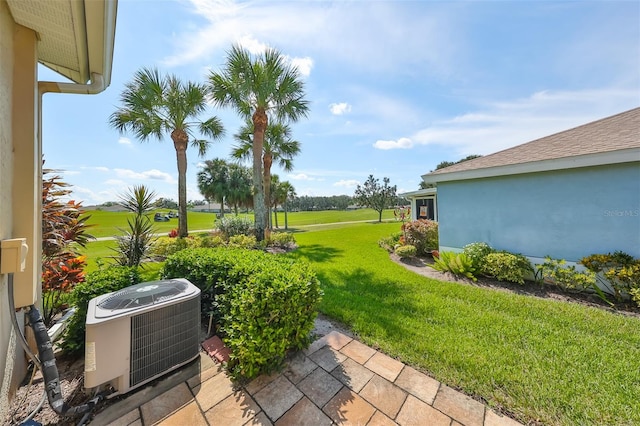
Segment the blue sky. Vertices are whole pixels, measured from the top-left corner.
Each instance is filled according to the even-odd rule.
[[[267,46],[278,48],[302,73],[310,109],[309,117],[292,126],[294,138],[301,142],[302,152],[294,161],[295,170],[289,174],[274,167],[273,172],[292,183],[299,195],[351,195],[370,173],[379,178],[387,176],[400,192],[417,190],[422,176],[443,160],[455,161],[470,154],[487,154],[640,106],[640,3],[636,1],[336,1],[266,1],[198,0],[164,1],[119,0],[112,81],[109,89],[98,95],[46,94],[43,103],[43,148],[47,167],[63,170],[63,178],[73,185],[73,198],[90,205],[112,200],[135,184],[146,184],[160,196],[177,200],[177,173],[175,151],[168,135],[161,141],[140,142],[131,134],[122,135],[108,126],[108,116],[117,108],[124,85],[140,67],[154,67],[190,80],[204,82],[210,70],[220,69],[233,42],[257,52]],[[242,122],[233,110],[212,107],[202,118],[216,114],[226,126],[226,138],[212,145],[204,159],[229,158],[234,134]],[[200,199],[196,178],[201,161],[196,150],[188,149],[188,199]],[[58,75],[42,67],[39,80],[62,80]]]

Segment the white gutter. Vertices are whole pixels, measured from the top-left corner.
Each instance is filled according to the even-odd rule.
[[[44,93],[58,93],[81,94],[96,94],[105,90],[106,88],[105,80],[102,74],[95,73],[91,73],[91,82],[87,84],[65,83],[61,82],[43,81],[38,81],[38,91],[41,98]]]

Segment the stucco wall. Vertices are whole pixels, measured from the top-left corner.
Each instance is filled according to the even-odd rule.
[[[12,178],[12,116],[13,54],[13,22],[5,2],[0,0],[0,239],[10,238],[12,230],[11,196]],[[2,385],[0,393],[0,419],[4,419],[7,410],[13,362],[7,362],[7,358],[12,359],[15,348],[15,339],[12,343],[10,316],[7,299],[7,275],[0,275],[0,384]]]
[[[486,242],[495,248],[521,253],[529,257],[542,258],[547,255],[554,258],[575,261],[590,254],[612,252],[619,249],[640,258],[640,162],[614,165],[454,182],[443,182],[438,184],[438,198],[440,245],[445,248],[460,248],[469,243],[479,241]]]

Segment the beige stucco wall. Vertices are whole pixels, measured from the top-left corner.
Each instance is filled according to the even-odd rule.
[[[15,24],[10,14],[5,0],[0,0],[0,239],[26,237],[31,250],[27,259],[27,271],[15,275],[15,286],[38,283],[40,273],[39,234],[40,222],[40,186],[39,175],[40,151],[37,136],[37,114],[38,108],[37,79],[37,37],[33,31]],[[11,324],[11,313],[8,304],[8,276],[0,273],[0,419],[5,419],[10,399],[18,383],[24,376],[25,366],[24,355],[16,340],[16,335]],[[23,323],[23,315],[19,314],[19,323]],[[34,204],[33,199],[39,200]]]

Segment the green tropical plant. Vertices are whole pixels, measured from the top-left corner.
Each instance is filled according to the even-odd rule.
[[[412,257],[416,255],[416,247],[412,245],[404,245],[400,246],[395,249],[395,253],[401,258],[403,258]]]
[[[290,202],[296,198],[297,196],[295,189],[291,183],[287,181],[280,184],[280,190],[283,196],[281,200],[282,204],[284,208],[285,228],[283,229],[288,230],[288,213],[290,206]]]
[[[428,254],[433,250],[437,250],[439,246],[438,224],[437,222],[425,219],[419,219],[414,221],[403,223],[401,228],[403,232],[403,239],[399,242],[406,244],[414,245],[416,247],[418,256],[424,256]]]
[[[308,114],[308,101],[304,99],[304,86],[297,68],[287,64],[284,56],[276,50],[270,48],[254,58],[249,51],[235,44],[228,53],[227,60],[221,72],[212,72],[209,77],[209,84],[213,100],[219,105],[232,107],[246,120],[251,120],[253,134],[252,139],[253,189],[256,237],[260,241],[264,239],[267,219],[263,178],[263,159],[265,135],[269,125],[269,121],[273,119],[277,122],[295,122]]]
[[[580,292],[589,289],[597,289],[596,280],[596,273],[587,269],[586,271],[578,271],[574,265],[567,265],[566,260],[562,259],[559,260],[546,256],[544,263],[536,265],[536,268],[540,273],[544,282],[549,282],[558,286],[564,290]]]
[[[485,257],[485,261],[482,267],[482,273],[492,276],[501,281],[508,281],[520,284],[524,284],[525,276],[529,273],[533,273],[533,268],[527,258],[522,255],[501,251],[503,252],[494,252],[490,253]]]
[[[473,265],[472,261],[468,256],[463,253],[447,252],[440,252],[439,257],[435,257],[432,267],[437,270],[443,272],[450,272],[456,275],[461,276],[477,281],[475,276],[476,270]]]
[[[605,279],[599,278],[600,283],[619,301],[623,300],[626,295],[631,295],[633,300],[640,306],[640,300],[636,298],[640,291],[640,259],[636,259],[632,256],[621,251],[616,251],[612,255],[611,253],[603,254],[595,254],[582,258],[579,262],[589,270],[598,273],[602,273]]]
[[[481,270],[486,258],[486,256],[494,251],[487,243],[481,242],[475,242],[465,245],[463,248],[463,252],[470,258],[473,263],[473,266],[479,271]]]
[[[203,85],[189,81],[184,82],[174,75],[161,76],[157,69],[142,68],[135,73],[132,81],[126,84],[120,98],[122,106],[112,113],[109,120],[110,125],[122,133],[130,131],[143,142],[153,138],[161,140],[164,135],[170,134],[176,153],[178,173],[178,203],[179,209],[178,228],[180,237],[186,237],[188,233],[187,220],[187,197],[186,182],[187,160],[186,150],[189,145],[197,148],[200,156],[205,154],[211,141],[195,137],[195,130],[213,140],[220,138],[225,133],[219,119],[215,116],[201,122],[197,117],[207,109],[207,88]]]
[[[116,246],[113,250],[117,253],[113,257],[116,263],[122,266],[135,267],[140,266],[141,262],[147,258],[151,252],[154,240],[154,228],[153,223],[147,215],[154,207],[155,192],[150,190],[143,185],[135,186],[126,193],[120,196],[120,203],[125,209],[134,214],[133,218],[127,218],[128,229],[118,228],[124,234],[115,236]]]
[[[63,310],[68,293],[79,283],[84,281],[85,257],[79,254],[78,249],[86,247],[87,243],[92,236],[87,233],[89,216],[84,214],[81,203],[71,200],[64,203],[61,199],[70,195],[72,190],[67,189],[69,185],[58,175],[48,176],[55,172],[50,169],[43,169],[42,204],[42,279],[43,301],[43,318],[46,325],[51,325],[55,316]]]

